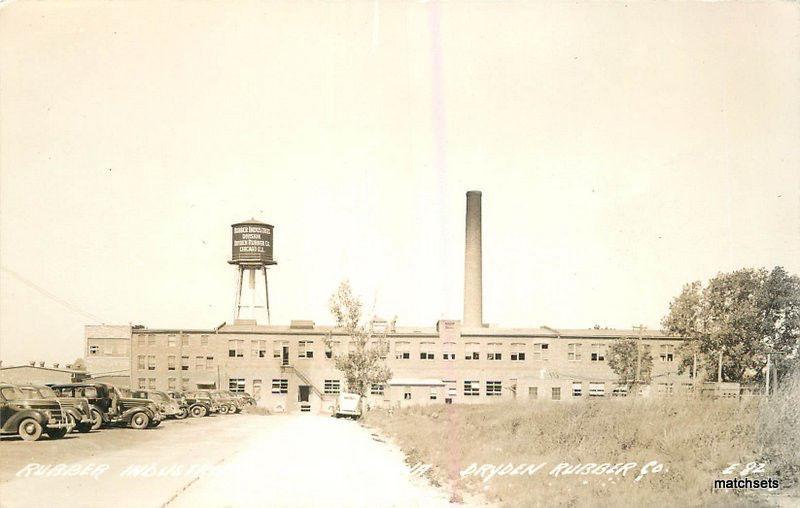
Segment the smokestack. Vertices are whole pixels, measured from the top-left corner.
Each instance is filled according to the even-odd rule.
[[[466,219],[465,252],[464,295],[464,302],[463,325],[467,327],[482,327],[482,261],[481,216],[481,191],[468,191],[466,195]]]

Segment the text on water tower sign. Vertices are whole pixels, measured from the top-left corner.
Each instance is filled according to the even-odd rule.
[[[273,251],[272,238],[273,226],[266,224],[234,224],[232,234],[232,261],[235,262],[273,264]]]

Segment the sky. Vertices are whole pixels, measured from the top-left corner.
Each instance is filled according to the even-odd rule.
[[[143,324],[151,327],[208,328],[233,320],[235,268],[229,265],[231,223],[254,218],[273,224],[276,265],[269,272],[272,324],[303,318],[329,325],[328,298],[342,280],[349,280],[368,311],[407,326],[432,326],[440,318],[462,318],[465,191],[483,192],[483,240],[484,322],[503,327],[630,327],[641,323],[655,330],[683,284],[739,268],[780,266],[800,274],[800,7],[791,2],[551,2],[326,2],[77,2],[5,2],[0,9],[0,354],[4,365],[35,360],[64,363],[83,355],[85,324]]]

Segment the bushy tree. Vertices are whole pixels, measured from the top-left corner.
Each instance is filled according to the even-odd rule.
[[[388,343],[386,339],[386,329],[375,331],[371,322],[362,321],[362,304],[353,294],[349,283],[345,280],[330,298],[329,308],[336,321],[336,326],[344,332],[345,338],[352,345],[343,353],[333,352],[336,367],[345,375],[347,391],[366,396],[373,384],[385,384],[391,377],[391,372],[384,360],[388,351]],[[329,332],[325,339],[326,348],[333,349],[333,335]]]
[[[669,312],[661,322],[666,331],[686,338],[686,342],[679,348],[681,372],[697,358],[711,379],[716,379],[719,354],[722,353],[722,365],[723,381],[759,381],[763,378],[765,361],[767,352],[778,353],[774,358],[779,369],[785,372],[790,364],[797,361],[800,332],[800,278],[788,274],[782,267],[776,267],[770,272],[764,269],[743,269],[728,273],[721,273],[711,279],[705,287],[698,281],[686,285],[678,296],[671,302]]]
[[[639,382],[650,383],[653,360],[649,345],[639,345],[637,339],[617,339],[610,345],[608,353],[608,365],[619,378],[619,383],[629,387],[636,382],[637,363],[639,363]]]

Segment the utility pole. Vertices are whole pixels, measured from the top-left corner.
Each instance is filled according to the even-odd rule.
[[[769,397],[770,393],[770,377],[771,359],[771,355],[769,352],[767,355],[766,373],[765,378],[765,396]]]
[[[723,349],[720,349],[719,353],[718,368],[718,385],[720,385],[722,381],[722,367],[723,353]]]
[[[641,372],[642,346],[643,332],[647,327],[641,324],[638,326],[633,326],[632,328],[639,331],[638,339],[637,344],[637,362],[636,367],[635,380],[636,392],[638,392],[638,386],[640,382]]]

